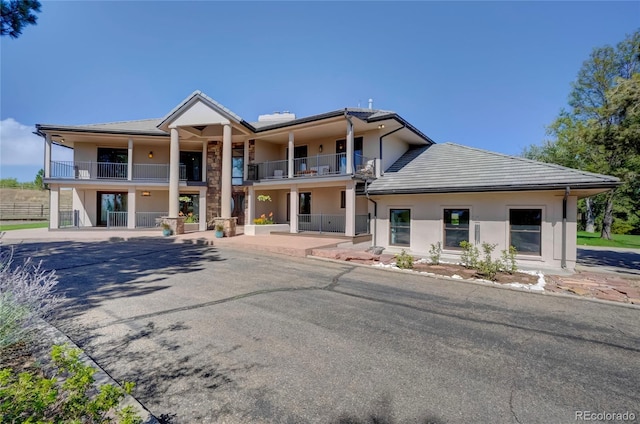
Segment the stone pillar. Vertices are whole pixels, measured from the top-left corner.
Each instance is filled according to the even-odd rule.
[[[294,185],[291,187],[290,196],[290,233],[298,233],[298,214],[299,208],[298,204],[299,202],[298,187]]]
[[[180,159],[179,134],[177,128],[171,128],[170,155],[169,182],[169,218],[177,218],[179,210],[179,188],[180,168],[179,164]]]
[[[214,218],[220,217],[221,174],[221,166],[222,146],[220,141],[209,141],[207,147],[207,218],[207,229],[213,229],[214,223]]]
[[[128,212],[127,217],[127,228],[132,229],[136,228],[136,191],[135,187],[128,187],[127,208]]]
[[[351,237],[355,236],[355,216],[356,196],[355,183],[352,179],[346,183],[345,202],[345,235]]]
[[[247,206],[246,220],[245,224],[249,224],[253,225],[255,217],[255,190],[253,186],[248,186],[247,200],[246,198]]]
[[[133,166],[133,141],[132,139],[128,139],[128,154],[127,161],[128,159],[127,166],[127,178],[130,182],[132,180]]]
[[[202,168],[202,182],[206,182],[207,180],[207,149],[208,141],[204,140],[206,141],[203,141],[202,154],[202,160],[201,164]]]
[[[347,121],[347,126],[346,149],[346,174],[350,175],[353,174],[353,167],[354,145],[354,140],[353,125],[351,121]]]
[[[44,178],[51,178],[51,151],[52,147],[51,136],[48,134],[46,134],[45,137],[44,161]]]
[[[288,145],[288,178],[293,178],[294,176],[294,136],[293,132],[289,132]]]
[[[231,218],[231,198],[232,186],[231,182],[232,166],[232,135],[230,123],[225,123],[223,127],[222,157],[221,194],[221,212],[220,214],[222,218]]]
[[[50,186],[50,216],[49,229],[55,229],[59,228],[59,186]]]

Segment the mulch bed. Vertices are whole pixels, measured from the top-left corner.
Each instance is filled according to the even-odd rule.
[[[423,272],[427,272],[443,276],[451,277],[457,275],[465,279],[486,279],[481,275],[477,274],[476,270],[466,268],[457,264],[442,264],[434,265],[422,263],[414,263],[413,271]],[[538,276],[518,272],[511,274],[503,272],[497,272],[494,282],[502,284],[518,283],[534,285],[538,282]]]

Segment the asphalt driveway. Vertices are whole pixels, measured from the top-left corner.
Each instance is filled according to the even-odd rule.
[[[28,254],[44,260],[45,266],[57,270],[69,302],[58,314],[57,325],[92,356],[114,379],[138,382],[133,395],[165,423],[233,422],[261,422],[367,422],[372,417],[386,418],[388,422],[575,422],[576,411],[635,413],[638,418],[640,375],[640,309],[569,298],[546,296],[335,263],[207,246],[196,241],[177,244],[163,238],[124,242],[30,243],[17,246],[18,256]]]

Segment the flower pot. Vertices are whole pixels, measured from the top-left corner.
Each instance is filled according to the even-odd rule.
[[[215,233],[215,237],[218,238],[223,238],[224,236],[224,231],[220,231],[216,230]]]
[[[165,236],[166,237],[171,235],[171,229],[166,228],[168,229],[163,229],[162,232],[163,236]]]

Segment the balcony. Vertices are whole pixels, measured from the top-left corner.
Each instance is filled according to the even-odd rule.
[[[55,179],[90,180],[110,180],[125,181],[129,180],[153,182],[169,182],[169,164],[133,164],[131,178],[129,178],[128,171],[128,164],[124,163],[98,162],[82,162],[51,161],[51,174],[50,178]],[[187,180],[186,166],[180,164],[180,180],[183,181]]]
[[[293,178],[306,178],[347,175],[346,168],[346,153],[319,155],[293,159]],[[254,181],[279,179],[288,177],[289,160],[277,160],[249,165],[249,170],[248,181]],[[375,160],[356,154],[354,157],[354,175],[365,177],[375,177]]]

